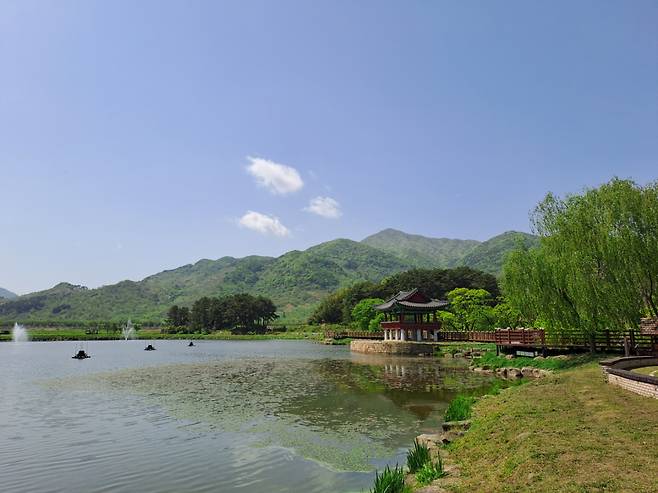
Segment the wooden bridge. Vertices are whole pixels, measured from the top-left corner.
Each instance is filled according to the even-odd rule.
[[[658,352],[658,337],[631,329],[624,331],[614,331],[608,330],[595,334],[591,342],[586,334],[574,330],[548,334],[542,329],[496,329],[495,331],[477,332],[462,332],[458,331],[446,332],[441,331],[439,340],[448,341],[481,342],[487,342],[495,344],[499,349],[510,348],[537,350],[544,352],[548,350],[563,350],[592,349],[603,352],[625,352],[626,344],[630,352],[634,354],[650,354]]]
[[[484,342],[493,343],[499,346],[513,346],[542,347],[546,346],[544,329],[497,329],[493,331],[476,331],[462,332],[458,331],[444,332],[440,332],[440,340],[449,341]]]
[[[658,335],[643,333],[637,330],[615,331],[608,330],[596,334],[592,341],[584,334],[579,331],[564,331],[547,335],[543,329],[497,329],[493,331],[442,331],[438,333],[439,341],[454,341],[492,343],[500,350],[518,349],[545,353],[548,350],[588,350],[592,348],[597,351],[606,352],[626,352],[626,348],[630,353],[639,355],[652,354],[658,354]],[[357,331],[329,331],[325,332],[326,337],[337,339],[351,338],[356,339],[383,339],[383,332]]]

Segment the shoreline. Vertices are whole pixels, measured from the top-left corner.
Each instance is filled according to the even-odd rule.
[[[602,377],[598,363],[593,361],[577,366],[556,371],[545,378],[534,379],[522,385],[505,388],[495,395],[486,395],[476,399],[467,429],[437,450],[450,468],[448,474],[425,487],[412,487],[415,492],[524,491],[622,491],[651,492],[658,479],[658,435],[653,432],[658,426],[658,400],[637,395],[609,384]]]
[[[320,342],[323,338],[323,333],[317,332],[283,332],[260,334],[233,334],[224,331],[210,334],[168,334],[157,332],[147,332],[141,331],[132,339],[139,340],[307,340]],[[125,340],[120,334],[86,334],[84,330],[58,329],[28,330],[29,342],[83,341],[114,341]],[[12,342],[12,334],[0,334],[0,343]]]

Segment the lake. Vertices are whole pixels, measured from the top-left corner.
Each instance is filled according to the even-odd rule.
[[[84,343],[92,358],[81,361],[70,358],[81,345],[74,342],[0,343],[0,479],[3,492],[270,492],[366,492],[371,485],[375,468],[404,463],[406,450],[419,433],[437,431],[448,402],[461,390],[482,391],[492,380],[467,370],[464,362],[434,358],[399,358],[351,353],[346,346],[329,346],[299,341],[199,341],[189,348],[186,341],[154,341],[156,351],[144,352],[145,341],[102,341]]]

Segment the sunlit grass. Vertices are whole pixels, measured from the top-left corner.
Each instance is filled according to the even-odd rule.
[[[472,425],[468,432],[449,446],[451,456],[460,466],[461,476],[455,491],[463,492],[480,491],[496,492],[509,491],[614,491],[655,492],[658,463],[658,400],[640,396],[606,383],[597,364],[592,363],[585,366],[558,372],[554,378],[536,380],[521,386],[508,389],[497,396],[480,400],[473,408]]]
[[[469,419],[471,417],[472,407],[476,400],[475,396],[471,396],[460,394],[455,397],[450,403],[445,413],[444,417],[445,421],[457,421]],[[495,389],[499,392],[498,388]]]

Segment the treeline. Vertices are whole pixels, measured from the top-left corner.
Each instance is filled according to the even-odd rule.
[[[441,321],[443,330],[452,331],[488,331],[497,328],[516,327],[525,323],[522,314],[501,297],[495,298],[486,289],[456,288],[445,294],[445,298],[450,303],[445,309],[436,311],[437,318]],[[380,298],[364,298],[356,304],[351,313],[351,325],[356,329],[363,331],[380,331],[380,323],[383,319],[383,314],[375,311],[374,306],[385,301]]]
[[[37,295],[26,298],[21,298],[10,300],[10,303],[0,303],[0,317],[6,317],[11,316],[15,318],[34,310],[40,310],[45,306],[46,296],[44,295]]]
[[[203,297],[194,302],[191,308],[174,305],[168,311],[166,323],[169,328],[209,332],[218,330],[227,329],[237,332],[264,332],[267,328],[268,323],[278,318],[275,305],[269,298],[243,293],[219,297]]]
[[[380,283],[363,283],[335,292],[322,302],[310,318],[311,323],[329,322],[350,324],[372,330],[378,326],[372,306],[399,291],[417,287],[431,297],[447,299],[450,303],[448,309],[437,312],[446,330],[482,330],[510,326],[543,327],[549,335],[580,333],[589,339],[592,350],[597,335],[609,331],[622,331],[638,327],[641,317],[658,317],[658,182],[642,186],[628,180],[614,179],[600,187],[562,198],[549,194],[535,209],[532,216],[533,229],[540,237],[539,246],[530,248],[521,247],[506,257],[502,279],[503,297],[493,276],[467,268],[426,270],[413,270],[389,277]]]
[[[368,282],[361,282],[349,287],[341,289],[331,294],[320,303],[309,319],[309,323],[313,324],[326,323],[336,323],[349,324],[355,321],[352,315],[355,307],[361,300],[370,299],[386,299],[400,291],[416,288],[434,299],[446,299],[448,293],[457,288],[480,289],[485,290],[491,299],[491,306],[497,304],[500,294],[498,283],[494,276],[468,267],[460,267],[452,269],[414,269],[389,276],[378,283]]]
[[[592,347],[596,334],[608,330],[621,330],[637,327],[642,316],[658,317],[658,181],[641,187],[630,180],[615,179],[598,188],[587,190],[582,194],[568,196],[562,199],[550,194],[535,208],[532,219],[534,229],[540,236],[540,247],[512,252],[504,265],[503,282],[505,294],[511,305],[528,319],[554,333],[577,330],[588,336]]]

